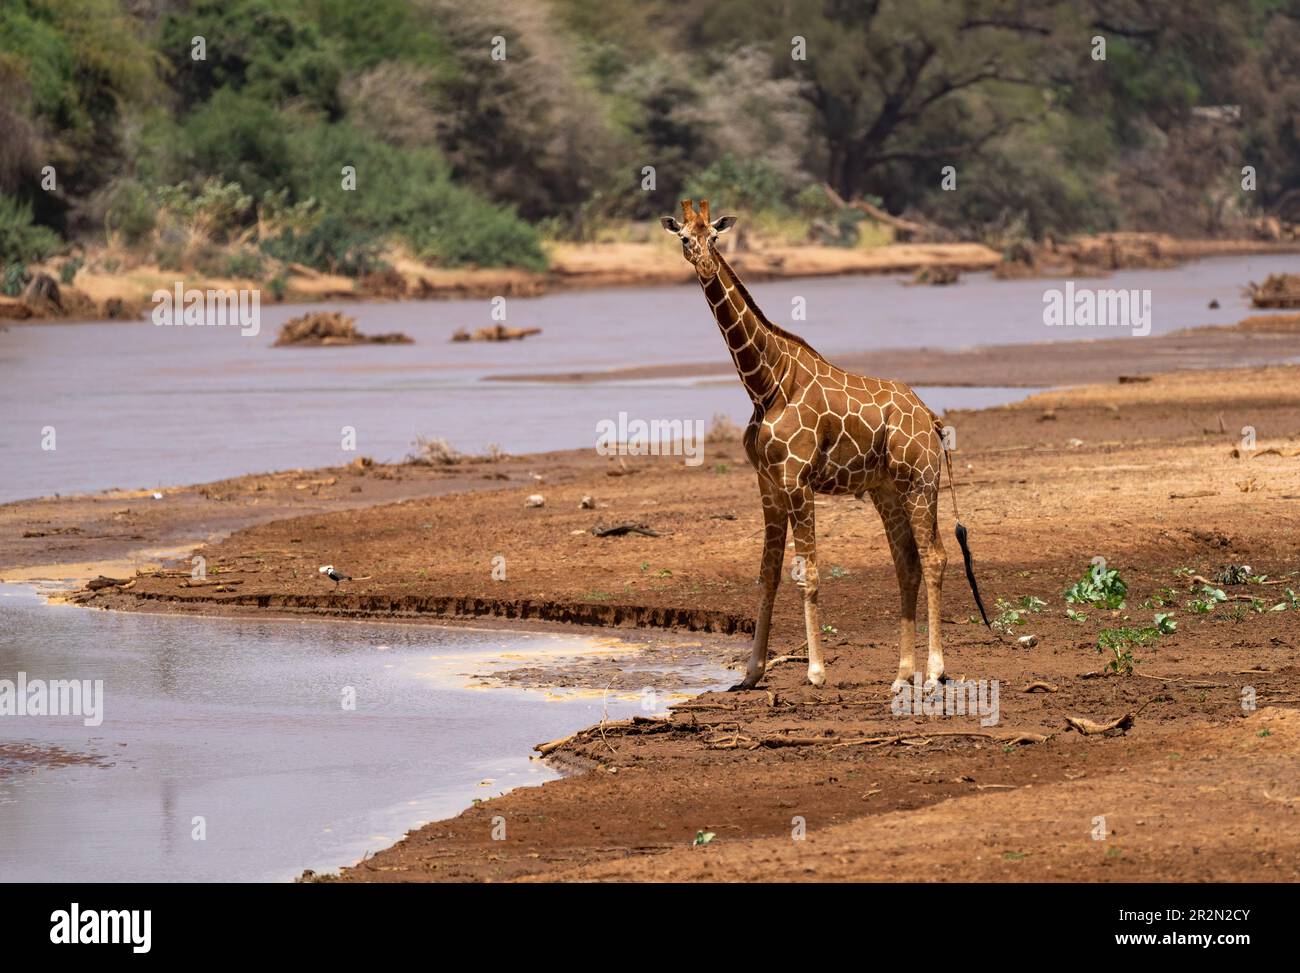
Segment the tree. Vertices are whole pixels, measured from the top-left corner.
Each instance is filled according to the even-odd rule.
[[[767,46],[780,70],[801,80],[826,147],[825,178],[846,199],[869,190],[871,173],[893,162],[931,165],[961,161],[1043,105],[1020,89],[1035,84],[1032,67],[1052,29],[1043,16],[1025,13],[1019,4],[981,0],[759,0],[726,0],[707,9],[695,27],[700,36],[715,43],[743,41]],[[794,58],[793,38],[804,38],[806,59]],[[979,112],[963,110],[977,103]]]

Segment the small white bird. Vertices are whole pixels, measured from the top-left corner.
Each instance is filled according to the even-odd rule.
[[[347,581],[354,580],[349,576],[341,573],[336,570],[333,565],[326,565],[319,568],[319,572],[326,575],[330,579],[335,582],[337,588],[339,581]]]

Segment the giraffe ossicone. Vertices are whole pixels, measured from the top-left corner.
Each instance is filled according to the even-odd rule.
[[[683,221],[664,216],[662,225],[681,239],[684,257],[691,263],[755,409],[744,434],[744,448],[757,473],[765,526],[759,582],[761,590],[752,651],[744,680],[735,689],[752,689],[765,673],[772,610],[781,575],[789,529],[800,565],[808,655],[808,681],[820,687],[826,680],[819,609],[814,497],[818,494],[870,496],[884,524],[899,583],[901,599],[900,658],[894,687],[910,682],[915,672],[916,606],[920,583],[926,584],[928,612],[928,654],[924,671],[927,684],[944,679],[944,667],[940,628],[941,587],[948,557],[938,534],[938,501],[943,450],[941,421],[906,384],[851,374],[829,363],[804,340],[767,319],[716,246],[718,235],[736,223],[731,215],[710,221],[708,200],[682,200]]]

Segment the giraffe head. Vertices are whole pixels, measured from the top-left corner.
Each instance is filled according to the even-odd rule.
[[[701,280],[707,281],[718,273],[719,267],[715,246],[717,236],[735,224],[736,216],[724,216],[710,223],[709,218],[709,202],[701,198],[698,211],[693,210],[691,200],[682,200],[684,220],[680,222],[672,217],[661,217],[661,223],[667,232],[676,234],[681,240],[685,258],[695,267]]]

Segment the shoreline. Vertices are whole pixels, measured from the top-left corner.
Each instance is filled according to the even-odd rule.
[[[673,286],[694,281],[693,272],[674,247],[658,243],[552,244],[550,268],[544,272],[499,268],[439,268],[402,257],[393,260],[393,271],[377,289],[364,281],[293,266],[280,305],[297,306],[336,302],[365,303],[537,296],[572,291],[613,288]],[[869,248],[848,248],[811,244],[772,246],[730,254],[734,268],[750,283],[789,278],[915,274],[931,268],[964,272],[994,271],[1004,263],[1002,255],[979,242],[891,243]],[[261,283],[251,279],[207,278],[197,274],[143,265],[115,274],[80,272],[68,286],[75,296],[60,314],[26,306],[20,299],[0,296],[0,328],[7,324],[129,322],[142,320],[154,290],[172,288],[180,276],[191,288],[258,289]],[[1180,239],[1152,233],[1113,233],[1081,237],[1073,247],[1087,259],[1067,274],[1056,265],[1016,269],[1013,278],[1105,277],[1110,270],[1170,265],[1212,257],[1300,253],[1300,242],[1245,239]],[[1104,250],[1111,264],[1093,262]]]
[[[859,374],[887,374],[914,387],[1022,387],[1028,389],[1114,381],[1123,376],[1147,376],[1166,372],[1263,366],[1300,356],[1300,328],[1294,314],[1277,314],[1277,331],[1231,325],[1206,325],[1143,338],[1117,337],[976,346],[960,349],[932,348],[889,348],[832,356],[834,365]],[[735,369],[726,360],[555,373],[515,373],[484,376],[484,381],[580,384],[603,382],[683,379],[731,380]],[[1008,362],[1016,364],[1009,376]],[[1139,348],[1143,358],[1134,359]]]

